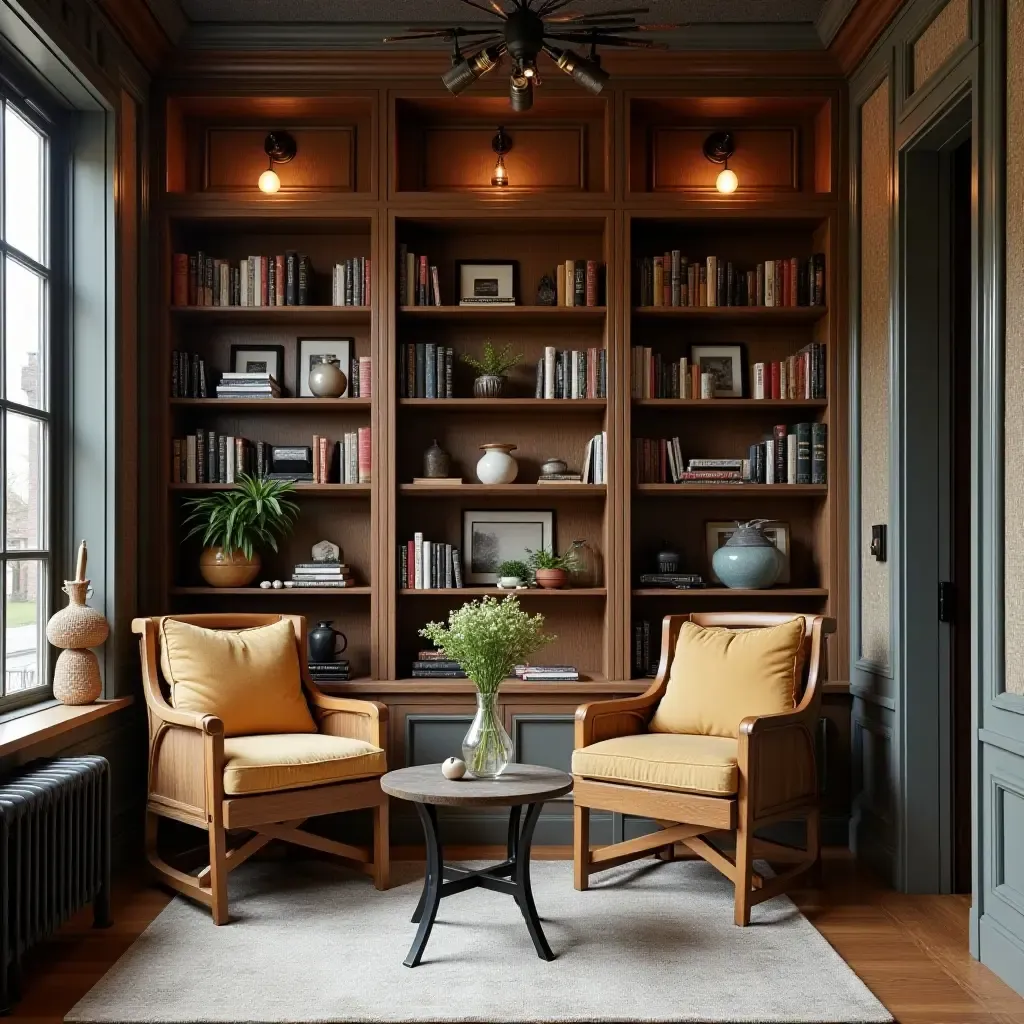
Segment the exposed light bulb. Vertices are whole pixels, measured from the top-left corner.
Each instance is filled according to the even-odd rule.
[[[736,191],[738,184],[738,179],[736,173],[726,167],[718,175],[716,181],[716,187],[719,192],[725,194],[730,194]]]
[[[506,187],[509,183],[508,174],[503,159],[503,155],[499,153],[492,177],[491,182],[492,186],[499,187]]]
[[[272,194],[278,192],[281,186],[280,178],[274,170],[271,168],[264,171],[260,176],[258,182],[258,186],[261,191],[267,194]]]

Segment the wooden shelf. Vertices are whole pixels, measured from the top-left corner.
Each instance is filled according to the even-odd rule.
[[[207,319],[222,323],[268,324],[279,323],[329,323],[345,321],[369,322],[372,308],[365,306],[316,306],[312,305],[294,306],[169,306],[170,313],[176,317],[191,319]]]
[[[192,407],[210,409],[220,408],[227,410],[257,410],[270,413],[308,413],[315,410],[325,413],[337,413],[371,408],[372,398],[282,398],[261,399],[243,398],[173,398],[169,400],[173,407],[187,408]]]
[[[404,317],[432,320],[443,320],[448,319],[474,321],[490,321],[509,319],[518,322],[545,323],[564,323],[576,320],[597,321],[603,319],[607,311],[606,306],[535,306],[531,305],[497,306],[430,306],[399,306],[399,314]]]
[[[337,695],[368,695],[395,696],[413,694],[436,695],[464,695],[468,698],[475,694],[475,687],[469,680],[436,678],[403,678],[389,681],[359,680],[329,684],[317,684],[320,688]],[[510,678],[501,684],[502,696],[516,696],[545,694],[578,696],[597,695],[631,695],[644,692],[652,681],[647,679],[611,681],[597,676],[588,676],[578,681],[525,681]]]
[[[468,597],[489,596],[502,597],[510,595],[530,599],[534,597],[553,598],[592,597],[607,597],[607,588],[573,588],[555,589],[529,588],[521,590],[503,590],[493,586],[469,586],[461,588],[443,588],[423,589],[403,588],[398,591],[401,596],[459,596]]]
[[[633,308],[634,317],[645,319],[676,319],[728,321],[734,322],[797,323],[813,323],[829,315],[827,306],[768,307],[748,306],[706,306],[702,307],[642,306]]]
[[[601,499],[605,497],[607,489],[606,485],[567,483],[487,485],[480,484],[442,485],[423,485],[404,483],[399,485],[400,494],[432,498],[453,497],[469,498],[504,497],[537,497],[546,495],[550,497],[560,497],[571,496],[582,499]]]
[[[774,484],[721,484],[709,483],[693,484],[643,483],[635,485],[636,492],[642,495],[687,498],[717,496],[730,496],[743,499],[762,497],[790,497],[794,498],[825,497],[828,493],[828,485]]]
[[[603,398],[577,399],[541,399],[530,397],[492,399],[462,398],[440,399],[416,398],[399,398],[399,406],[436,411],[463,411],[478,414],[495,414],[520,409],[557,412],[559,414],[607,409],[607,400]]]
[[[680,408],[698,408],[704,411],[734,411],[739,410],[754,411],[761,408],[773,409],[828,408],[828,399],[753,399],[749,398],[703,399],[685,399],[664,398],[660,399],[633,399],[634,407],[671,409]]]
[[[633,597],[712,598],[743,597],[741,598],[828,598],[828,590],[824,588],[799,588],[779,587],[763,589],[740,589],[715,587],[688,589],[656,588],[639,588],[632,591]]]
[[[305,482],[296,482],[294,494],[301,496],[316,497],[330,497],[347,498],[368,497],[371,492],[371,485],[367,484],[344,485],[340,484],[316,484]],[[186,493],[203,493],[232,490],[236,484],[224,483],[169,483],[169,490],[173,492]]]
[[[333,597],[367,596],[371,594],[372,588],[368,586],[356,586],[344,588],[319,588],[301,587],[274,589],[263,589],[257,586],[234,588],[220,588],[205,586],[172,587],[170,593],[174,596],[200,596],[204,597],[227,596],[238,596],[268,598],[285,596],[326,597]]]

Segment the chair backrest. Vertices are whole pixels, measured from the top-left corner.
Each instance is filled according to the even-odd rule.
[[[720,612],[695,612],[687,614],[666,616],[663,622],[662,652],[658,675],[667,678],[679,631],[683,622],[690,621],[697,625],[738,630],[777,626],[802,616],[805,621],[804,659],[801,690],[797,697],[797,705],[801,704],[805,696],[814,698],[820,694],[820,685],[827,676],[827,661],[825,655],[825,636],[836,631],[835,619],[810,613],[788,612],[724,611]]]

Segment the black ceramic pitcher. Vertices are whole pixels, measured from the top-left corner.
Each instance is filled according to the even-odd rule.
[[[335,661],[338,656],[347,649],[347,637],[342,633],[332,628],[331,620],[326,620],[318,623],[308,634],[309,659],[311,663],[327,663]],[[339,638],[341,642],[340,650],[336,645]]]

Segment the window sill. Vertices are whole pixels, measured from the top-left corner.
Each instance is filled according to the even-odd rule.
[[[55,705],[0,723],[0,758],[75,730],[114,713],[130,705],[133,700],[130,696],[79,706]]]

